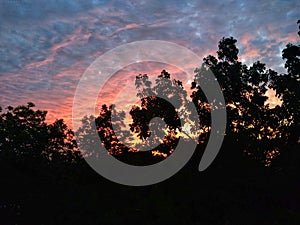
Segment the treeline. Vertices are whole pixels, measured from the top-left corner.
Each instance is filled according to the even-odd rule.
[[[45,123],[47,112],[35,109],[33,103],[15,107],[0,108],[0,174],[1,182],[0,213],[1,221],[6,224],[124,224],[144,221],[144,224],[243,224],[298,224],[300,220],[299,170],[300,94],[300,45],[288,44],[282,52],[282,58],[285,62],[286,74],[280,74],[260,62],[256,62],[248,66],[239,61],[236,40],[231,37],[220,40],[216,54],[205,57],[201,66],[195,69],[195,78],[191,85],[192,93],[190,102],[181,81],[172,79],[170,74],[164,70],[152,84],[147,75],[138,75],[135,80],[137,96],[141,98],[141,105],[133,107],[130,112],[132,119],[129,132],[124,129],[125,112],[115,110],[114,106],[103,105],[97,117],[89,116],[83,118],[81,127],[77,132],[77,139],[62,119],[49,123]],[[191,134],[197,136],[198,147],[195,156],[181,172],[166,182],[141,189],[135,189],[110,183],[99,176],[85,163],[83,157],[94,157],[94,138],[100,138],[109,153],[121,160],[134,164],[152,164],[171,154],[176,147],[179,135],[187,136],[181,128],[178,117],[182,116],[193,122],[190,111],[192,106],[196,106],[199,117],[201,131],[191,128]],[[210,134],[211,124],[210,110],[216,110],[225,107],[227,114],[227,127],[223,145],[217,158],[208,170],[198,174],[197,166]],[[137,137],[145,141],[150,137],[149,123],[152,117],[162,117],[167,125],[167,133],[159,146],[146,153],[137,152],[138,146],[130,148],[124,144],[134,132]],[[201,88],[205,83],[206,75],[211,70],[220,84],[225,100],[225,106],[217,102],[209,103]],[[266,93],[268,89],[273,89],[281,103],[273,108],[268,105]],[[157,94],[173,99],[179,106],[177,112],[172,106],[161,99],[150,97]],[[77,142],[86,143],[87,149],[78,149]],[[149,147],[158,140],[154,139],[148,142]],[[158,122],[157,127],[163,125]]]

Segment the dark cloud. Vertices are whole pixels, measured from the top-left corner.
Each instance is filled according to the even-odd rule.
[[[1,21],[10,22],[18,22],[30,21],[43,20],[49,17],[53,19],[57,16],[63,16],[67,14],[75,14],[104,4],[108,1],[104,0],[71,0],[73,1],[65,0],[5,0],[0,2],[0,15]]]

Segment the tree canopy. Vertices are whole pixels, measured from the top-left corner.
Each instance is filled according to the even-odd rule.
[[[134,82],[140,102],[131,107],[128,119],[124,111],[118,111],[114,105],[103,105],[97,115],[88,115],[82,119],[82,126],[73,132],[62,119],[46,122],[47,111],[36,110],[34,104],[28,101],[27,105],[0,107],[0,176],[1,180],[0,213],[1,223],[8,224],[121,224],[142,222],[160,224],[213,224],[299,224],[299,190],[300,186],[299,179],[300,87],[300,45],[289,43],[282,52],[286,73],[278,73],[259,61],[248,65],[239,61],[238,39],[224,37],[220,40],[216,54],[205,57],[200,67],[195,69],[195,75],[190,87],[192,93],[189,97],[181,80],[172,79],[171,74],[163,69],[153,83],[147,74],[138,74]],[[198,144],[197,153],[203,154],[211,129],[211,111],[226,107],[227,115],[227,127],[222,148],[215,161],[205,172],[199,173],[193,163],[199,163],[196,154],[180,172],[167,181],[144,188],[125,187],[107,181],[98,176],[84,161],[82,157],[102,157],[97,150],[100,144],[112,155],[121,161],[134,165],[147,165],[157,163],[172,154],[180,137],[187,141],[195,138]],[[216,101],[208,102],[202,87],[211,81],[208,75],[210,71],[214,74],[222,90],[225,100],[225,106]],[[278,105],[272,107],[269,103],[268,89],[274,91],[278,99]],[[189,132],[185,132],[184,126],[181,122],[180,116],[189,121]],[[197,110],[197,120],[193,116],[190,109],[195,106]],[[84,144],[85,149],[78,149],[79,142]],[[140,151],[140,147],[145,147],[151,151]],[[137,139],[143,142],[130,145]],[[130,120],[128,131],[125,122]],[[192,121],[199,121],[198,127]]]

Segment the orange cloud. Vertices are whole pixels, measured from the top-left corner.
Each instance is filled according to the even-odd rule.
[[[247,33],[243,35],[241,36],[243,37],[239,38],[238,42],[242,44],[245,49],[243,54],[239,57],[242,59],[253,58],[260,57],[259,50],[257,47],[250,43],[251,40],[254,40],[255,37],[254,34],[251,34]]]

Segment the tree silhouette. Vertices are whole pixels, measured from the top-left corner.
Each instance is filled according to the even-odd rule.
[[[56,120],[53,124],[49,124],[47,127],[48,135],[48,144],[45,153],[49,160],[60,160],[61,157],[63,157],[65,161],[69,162],[73,162],[77,160],[77,159],[81,157],[81,155],[77,148],[77,144],[75,140],[73,131],[66,125],[62,119],[58,119],[60,120]]]
[[[0,221],[6,224],[102,224],[121,224],[140,221],[150,224],[198,224],[243,224],[250,225],[258,223],[263,224],[299,224],[300,197],[299,166],[300,155],[299,148],[299,99],[300,45],[288,44],[282,52],[282,58],[285,62],[286,72],[280,75],[259,61],[247,66],[239,61],[237,43],[233,37],[220,39],[216,56],[210,55],[204,58],[202,66],[195,69],[195,78],[191,85],[192,93],[190,103],[181,81],[171,79],[171,75],[163,70],[153,83],[147,75],[138,75],[135,80],[137,95],[141,100],[130,111],[131,120],[128,131],[124,123],[129,120],[123,111],[117,111],[115,106],[103,105],[97,116],[87,116],[82,119],[82,126],[77,130],[76,141],[73,132],[61,118],[51,123],[46,123],[47,112],[34,109],[34,103],[14,107],[0,108],[0,175],[1,181],[0,204]],[[227,127],[223,146],[214,163],[204,173],[199,173],[191,163],[195,162],[199,165],[199,160],[193,156],[191,162],[172,178],[164,182],[147,187],[139,188],[126,187],[106,181],[91,169],[82,157],[102,157],[97,150],[99,144],[107,149],[107,153],[124,162],[135,165],[146,165],[156,163],[172,153],[180,137],[186,140],[199,135],[198,149],[203,150],[210,134],[211,124],[211,112],[225,106],[227,113]],[[201,88],[211,82],[209,74],[211,70],[222,88],[226,105],[221,105],[218,101],[209,102]],[[200,123],[198,128],[191,126],[191,132],[184,133],[185,124],[181,124],[180,118],[184,118],[192,125],[195,120],[190,113],[192,105],[196,106]],[[266,91],[272,88],[282,103],[273,108],[268,105]],[[143,152],[137,151],[141,145],[130,146],[126,144],[133,141],[132,136],[139,137],[151,151]],[[153,152],[159,152],[164,157],[154,157]],[[79,152],[77,142],[85,147]]]
[[[1,114],[0,142],[1,154],[12,154],[16,157],[22,158],[28,155],[31,157],[40,157],[45,148],[44,148],[47,143],[47,126],[45,122],[46,112],[38,110],[33,110],[34,104],[30,102],[25,106],[19,106],[15,108],[11,106],[6,107],[6,111]]]
[[[100,137],[102,142],[107,150],[112,154],[117,154],[124,153],[128,152],[130,148],[126,146],[123,142],[126,141],[127,136],[129,139],[130,135],[125,131],[121,128],[125,127],[124,121],[125,117],[125,113],[123,111],[119,112],[116,111],[114,105],[109,106],[103,105],[100,111],[99,115],[96,119],[96,128]],[[117,132],[119,136],[116,135],[116,131]]]
[[[279,127],[279,133],[280,137],[278,140],[281,149],[285,150],[281,152],[283,156],[279,159],[281,166],[287,167],[291,167],[295,170],[299,169],[298,164],[298,160],[300,159],[299,146],[300,140],[299,136],[300,130],[300,75],[300,45],[296,45],[289,43],[286,47],[282,52],[282,57],[285,62],[285,68],[287,69],[287,73],[278,75],[272,77],[271,87],[276,90],[276,94],[282,101],[282,106],[278,108],[276,113],[280,120]],[[300,29],[300,20],[298,20],[299,28]],[[300,30],[297,34],[300,36]]]
[[[276,90],[276,95],[282,99],[281,116],[282,123],[281,127],[282,139],[285,139],[284,144],[287,145],[294,145],[299,142],[300,122],[300,108],[299,110],[300,102],[300,58],[300,45],[288,44],[282,52],[282,58],[287,61],[285,63],[285,67],[287,70],[288,74],[281,74],[277,76],[273,76],[271,87]],[[300,21],[297,22],[300,24]]]
[[[131,131],[137,133],[137,135],[140,139],[144,140],[150,137],[151,133],[149,126],[151,119],[158,117],[162,119],[161,121],[156,121],[155,127],[161,130],[164,126],[166,122],[165,134],[160,134],[165,137],[160,141],[154,138],[151,143],[161,143],[157,148],[152,150],[157,150],[168,155],[172,153],[178,143],[179,137],[177,137],[178,133],[182,131],[181,128],[180,116],[187,112],[183,110],[183,106],[187,103],[187,94],[182,85],[182,82],[177,80],[171,80],[170,74],[166,71],[164,69],[155,81],[155,86],[152,87],[152,83],[149,79],[147,75],[140,75],[136,77],[135,85],[138,91],[137,97],[141,98],[141,106],[134,106],[130,112],[133,121],[130,125]],[[173,105],[169,102],[176,103]]]
[[[79,157],[75,142],[73,133],[67,126],[61,118],[61,120],[57,120],[52,124],[48,124],[45,122],[47,111],[34,110],[35,105],[30,102],[26,106],[22,105],[16,107],[8,106],[5,111],[0,116],[0,154],[4,157],[13,158],[19,160],[27,159],[46,160],[54,160],[55,158],[59,159],[63,156],[67,156],[64,160],[68,158],[72,161],[74,158]]]
[[[205,98],[204,94],[201,89],[201,85],[206,85],[199,82],[199,77],[203,78],[207,69],[211,70],[217,79],[220,85],[226,102],[227,118],[227,127],[225,141],[230,149],[233,143],[236,148],[259,161],[265,162],[271,151],[275,154],[279,147],[278,140],[280,137],[280,123],[282,123],[282,118],[279,117],[281,108],[278,106],[271,109],[266,102],[267,99],[266,92],[269,88],[274,88],[274,82],[278,82],[278,75],[275,71],[266,68],[265,64],[258,61],[249,66],[245,65],[238,61],[238,49],[235,45],[237,41],[231,37],[222,39],[219,44],[219,49],[217,52],[218,58],[211,55],[204,59],[204,64],[199,68],[195,70],[196,74],[192,87],[195,90],[192,95],[193,101],[197,106],[199,110],[200,118],[203,117],[201,127],[209,127],[209,119],[207,105],[208,103]],[[215,102],[213,107],[224,107]],[[233,150],[227,150],[228,154]]]
[[[132,119],[130,130],[142,140],[148,140],[148,144],[151,148],[154,142],[162,144],[154,150],[159,150],[168,155],[175,149],[179,136],[184,132],[181,128],[179,117],[186,117],[191,124],[195,118],[191,118],[190,108],[192,104],[196,105],[200,121],[200,131],[192,127],[191,131],[199,135],[199,144],[205,144],[209,137],[211,120],[210,115],[210,110],[217,110],[221,107],[226,107],[228,119],[224,148],[229,148],[234,144],[239,152],[265,164],[269,164],[271,159],[275,156],[289,143],[297,143],[299,138],[297,131],[299,122],[299,87],[299,73],[297,69],[299,62],[298,46],[290,45],[283,51],[283,59],[287,59],[286,64],[288,75],[280,75],[272,69],[268,69],[265,64],[258,61],[249,66],[241,63],[238,57],[239,50],[236,46],[237,40],[231,37],[221,39],[218,46],[217,57],[210,55],[205,58],[201,67],[195,69],[195,78],[191,86],[193,90],[191,97],[192,103],[187,101],[187,93],[179,80],[172,80],[169,73],[163,70],[156,80],[154,87],[146,74],[137,76],[135,82],[138,96],[141,100],[141,106],[133,106],[130,112]],[[125,145],[125,139],[133,135],[121,129],[125,127],[123,122],[125,115],[121,113],[118,118],[112,121],[120,121],[117,130],[121,131],[116,135],[112,125],[111,117],[115,106],[108,107],[104,105],[101,110],[100,115],[96,120],[98,132],[106,148],[113,154],[128,152],[130,148]],[[208,103],[205,94],[200,87],[210,80],[208,74],[209,70],[213,73],[220,85],[224,96],[226,105],[224,106],[217,102]],[[151,120],[156,117],[161,117],[164,121],[156,121],[156,127],[162,129],[166,123],[164,139],[155,138],[150,140],[151,134],[149,127]],[[266,92],[270,88],[275,90],[278,97],[282,99],[283,105],[272,108],[266,103],[268,99]],[[169,100],[176,105],[169,104],[163,99],[155,96],[160,96]],[[117,136],[122,137],[123,141],[118,140]],[[226,154],[231,155],[230,150]]]

